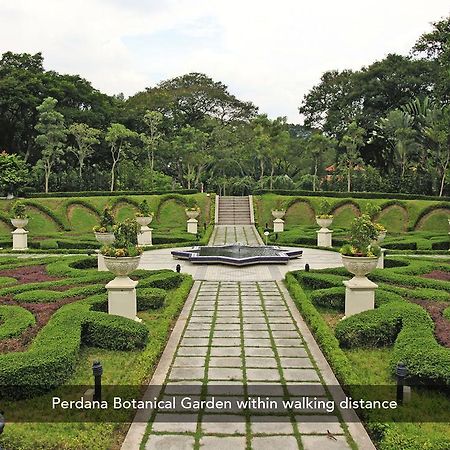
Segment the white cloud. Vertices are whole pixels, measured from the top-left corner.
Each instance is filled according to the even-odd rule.
[[[392,52],[407,53],[418,36],[429,28],[429,23],[449,13],[448,2],[443,0],[420,2],[381,0],[375,2],[321,0],[313,2],[254,0],[81,0],[74,2],[66,0],[10,1],[2,0],[0,4],[0,51],[43,52],[47,68],[66,73],[78,73],[91,81],[98,88],[111,94],[122,92],[129,95],[169,77],[192,71],[204,72],[229,85],[232,92],[244,99],[252,101],[271,116],[286,115],[292,121],[299,121],[297,108],[304,94],[317,82],[324,71],[329,69],[358,68]]]

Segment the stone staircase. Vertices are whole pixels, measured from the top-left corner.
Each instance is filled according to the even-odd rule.
[[[246,196],[221,196],[219,199],[218,222],[219,225],[231,225],[246,224],[250,225],[252,223],[250,205],[250,198]]]

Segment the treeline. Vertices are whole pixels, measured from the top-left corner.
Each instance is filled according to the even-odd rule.
[[[126,99],[121,95],[109,96],[98,91],[86,80],[78,76],[60,74],[44,69],[42,55],[5,53],[0,61],[0,152],[0,189],[7,193],[18,189],[62,191],[99,190],[154,190],[183,188],[212,190],[224,194],[245,194],[257,189],[300,189],[397,192],[448,195],[447,178],[450,155],[450,18],[434,23],[432,32],[420,36],[410,56],[392,55],[358,71],[332,71],[324,74],[319,84],[306,95],[299,109],[304,119],[304,126],[289,124],[284,117],[273,120],[260,113],[254,104],[235,98],[225,85],[199,73],[192,73],[168,80]]]

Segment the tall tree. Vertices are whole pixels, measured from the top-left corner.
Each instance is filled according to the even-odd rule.
[[[48,193],[49,187],[49,179],[54,165],[58,163],[63,155],[65,150],[64,145],[67,135],[67,130],[64,124],[64,116],[56,110],[57,100],[51,97],[47,97],[37,109],[39,115],[38,122],[35,127],[38,134],[35,139],[36,143],[42,150],[40,162],[44,168],[45,182],[45,192]]]
[[[348,127],[339,144],[346,149],[345,153],[340,156],[339,161],[339,165],[345,170],[347,178],[347,191],[351,193],[352,177],[354,170],[362,165],[363,161],[359,149],[364,143],[365,130],[355,122],[352,122]]]
[[[116,123],[112,123],[108,128],[105,136],[105,140],[108,144],[110,149],[112,161],[111,172],[110,191],[113,192],[115,187],[116,171],[116,167],[124,153],[130,148],[130,140],[136,136],[135,132],[127,128],[122,124]]]
[[[315,132],[308,137],[306,146],[307,152],[311,155],[313,162],[313,191],[316,191],[317,180],[318,178],[318,173],[321,168],[321,165],[324,159],[328,155],[333,154],[336,146],[336,140],[324,134],[319,132]]]
[[[90,127],[86,124],[82,123],[74,123],[69,126],[68,130],[69,134],[73,136],[77,147],[69,147],[69,150],[74,154],[78,161],[79,176],[82,181],[82,172],[86,159],[90,157],[94,152],[94,145],[99,144],[100,130]]]
[[[418,147],[416,140],[417,131],[413,129],[414,118],[408,112],[396,109],[397,110],[390,111],[386,118],[382,118],[379,123],[380,130],[387,143],[392,147],[395,152],[395,158],[400,168],[400,177],[403,179],[405,172],[413,153]]]
[[[147,156],[150,168],[150,184],[153,189],[153,179],[154,171],[155,153],[156,149],[159,143],[162,138],[162,134],[160,131],[160,127],[163,119],[163,115],[157,111],[146,111],[146,112],[143,118],[146,127],[146,131],[140,135],[142,142],[143,142],[147,152]]]

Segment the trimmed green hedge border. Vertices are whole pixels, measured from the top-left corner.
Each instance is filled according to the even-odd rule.
[[[41,198],[64,197],[81,197],[102,196],[115,197],[113,196],[136,195],[161,195],[171,193],[177,193],[181,195],[186,195],[195,194],[199,192],[194,189],[180,189],[182,190],[169,191],[165,190],[143,191],[116,191],[112,192],[108,191],[82,191],[66,192],[40,193],[26,193],[24,197],[33,198]]]
[[[15,337],[19,335],[30,326],[34,325],[36,322],[34,315],[29,311],[19,306],[7,305],[0,305],[0,340]]]
[[[296,196],[330,197],[339,198],[352,198],[375,199],[382,199],[386,198],[391,199],[418,200],[447,201],[450,201],[450,197],[443,197],[431,196],[416,194],[389,193],[371,192],[351,192],[325,191],[292,190],[255,190],[252,195],[275,194],[279,195]]]

